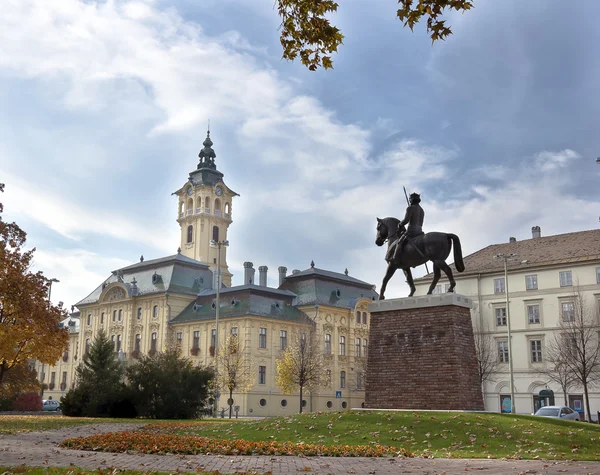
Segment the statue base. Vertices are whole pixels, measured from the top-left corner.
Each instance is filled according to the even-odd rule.
[[[371,302],[369,309],[371,315],[366,380],[365,408],[381,409],[464,410],[483,410],[484,406],[481,386],[479,382],[478,369],[470,310],[473,302],[467,297],[450,293]]]

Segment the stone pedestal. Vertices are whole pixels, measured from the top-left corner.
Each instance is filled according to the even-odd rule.
[[[481,386],[478,377],[478,369],[470,311],[472,302],[469,298],[451,293],[377,301],[368,305],[371,316],[367,366],[365,404],[366,408],[391,409],[470,410],[484,410]]]

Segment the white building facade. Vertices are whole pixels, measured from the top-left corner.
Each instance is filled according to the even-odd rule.
[[[560,334],[560,323],[573,317],[577,295],[582,298],[587,315],[600,330],[600,229],[545,237],[541,237],[541,230],[537,226],[532,229],[532,238],[520,242],[511,237],[509,243],[492,245],[464,258],[466,270],[460,274],[453,270],[457,285],[455,291],[473,299],[472,317],[475,330],[491,337],[498,365],[490,380],[485,382],[483,387],[485,406],[487,411],[510,412],[513,402],[516,413],[531,414],[540,407],[552,403],[547,390],[554,392],[554,404],[564,405],[565,396],[559,385],[543,373],[550,367],[547,358],[548,351],[556,335]],[[566,395],[568,405],[579,412],[583,419],[585,406],[582,385],[574,383]],[[595,420],[600,409],[600,380],[589,388],[591,415]],[[508,317],[510,317],[511,347],[514,384],[514,402],[511,401],[508,336]],[[415,282],[417,289],[416,295],[425,295],[433,278],[426,276]],[[435,292],[447,291],[447,280],[441,280]],[[495,257],[502,254],[506,256],[508,281],[505,280],[504,258]],[[508,287],[509,314],[506,293]]]

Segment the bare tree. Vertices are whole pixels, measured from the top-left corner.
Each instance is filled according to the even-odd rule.
[[[325,370],[323,362],[321,350],[315,340],[315,333],[311,330],[308,334],[302,333],[294,335],[292,342],[286,349],[281,357],[277,361],[277,372],[276,383],[283,393],[288,394],[299,389],[300,397],[300,413],[302,413],[303,390],[306,388],[312,391],[326,384]]]
[[[562,338],[560,335],[556,335],[547,350],[545,358],[547,364],[545,368],[540,370],[539,373],[545,376],[550,381],[552,381],[560,385],[564,395],[564,405],[568,407],[568,396],[569,388],[578,380],[569,366],[565,363],[565,356],[563,351]]]
[[[558,360],[564,367],[564,371],[570,372],[578,383],[583,387],[586,415],[587,420],[591,420],[591,414],[589,402],[589,389],[595,382],[595,377],[600,370],[600,350],[598,317],[585,300],[585,296],[578,285],[574,287],[571,300],[561,303],[561,314],[559,318],[559,334],[555,335],[549,346],[549,354],[559,355]]]
[[[222,348],[219,350],[217,358],[218,362],[218,369],[215,376],[217,389],[227,390],[229,393],[228,403],[229,407],[229,417],[231,420],[232,414],[232,395],[234,391],[243,393],[248,391],[254,384],[255,379],[254,366],[253,362],[251,358],[244,347],[240,346],[237,334],[231,334],[226,340]]]
[[[488,329],[484,326],[482,327],[478,322],[473,325],[475,348],[478,365],[478,369],[480,384],[482,387],[486,381],[494,381],[494,375],[497,371],[500,364],[496,343]]]

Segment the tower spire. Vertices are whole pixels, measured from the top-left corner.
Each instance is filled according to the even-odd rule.
[[[200,169],[204,168],[208,168],[216,170],[215,160],[216,156],[215,152],[212,148],[213,143],[210,137],[210,122],[208,125],[207,136],[203,143],[203,148],[198,155],[200,159],[199,163],[197,168]]]

